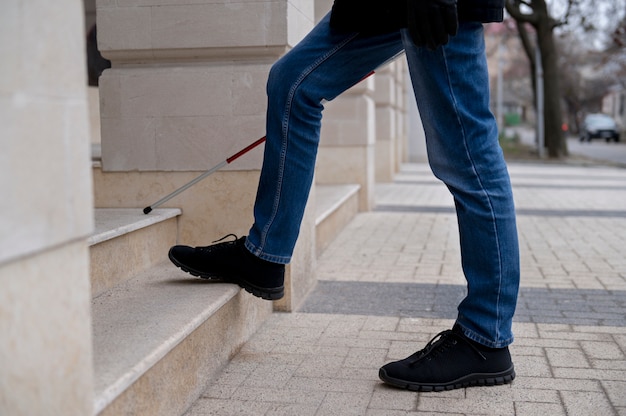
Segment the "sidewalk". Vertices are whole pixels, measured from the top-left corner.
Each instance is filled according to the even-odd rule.
[[[451,196],[424,165],[407,165],[392,184],[377,185],[377,210],[359,214],[318,260],[319,284],[296,314],[276,313],[240,351],[186,416],[215,415],[359,415],[376,416],[417,415],[626,415],[626,169],[547,164],[512,164],[510,168],[517,204],[522,266],[522,284],[515,324],[516,342],[510,347],[518,376],[511,385],[463,389],[437,393],[418,393],[390,388],[378,381],[378,368],[388,361],[403,358],[421,348],[437,333],[452,326],[457,302],[464,296],[464,279],[461,272],[456,221]]]

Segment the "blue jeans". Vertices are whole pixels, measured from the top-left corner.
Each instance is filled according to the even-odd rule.
[[[426,136],[429,163],[434,174],[444,182],[454,196],[459,227],[463,271],[468,283],[468,295],[459,305],[457,322],[469,338],[489,347],[505,347],[513,341],[511,327],[519,286],[519,254],[514,205],[508,173],[498,140],[497,126],[489,107],[489,84],[484,47],[483,26],[478,23],[462,23],[457,34],[448,44],[433,51],[414,46],[405,30],[382,35],[364,36],[331,30],[327,15],[303,40],[272,67],[267,85],[268,100],[265,153],[254,210],[255,220],[246,242],[247,249],[262,259],[279,263],[288,263],[293,252],[313,178],[323,109],[323,100],[332,100],[396,54],[404,50]]]

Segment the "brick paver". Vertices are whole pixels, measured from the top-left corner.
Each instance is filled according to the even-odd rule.
[[[626,415],[626,170],[611,167],[546,164],[512,164],[510,168],[515,193],[522,259],[522,285],[514,326],[516,341],[511,347],[518,377],[510,385],[432,393],[417,393],[389,388],[378,381],[377,370],[383,363],[404,357],[422,347],[433,335],[452,326],[456,305],[464,293],[464,279],[461,272],[456,220],[450,195],[424,165],[407,165],[392,184],[380,184],[377,188],[377,210],[357,215],[317,261],[320,283],[297,313],[275,314],[241,350],[189,411],[188,416],[213,415],[355,415],[378,416],[413,415]]]

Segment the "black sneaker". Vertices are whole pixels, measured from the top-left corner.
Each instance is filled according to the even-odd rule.
[[[398,387],[416,391],[440,391],[473,386],[489,386],[506,384],[512,382],[515,377],[514,368],[508,348],[493,349],[482,346],[466,338],[457,327],[452,330],[443,331],[430,341],[425,348],[402,360],[389,363],[382,367],[379,372],[380,379],[386,383]]]
[[[169,252],[169,258],[176,266],[193,275],[206,279],[213,279],[236,284],[255,296],[268,300],[278,300],[284,296],[284,265],[263,260],[252,254],[244,246],[246,237],[238,238],[231,234],[217,241],[212,245],[204,247],[193,247],[178,245],[171,248]],[[232,236],[234,240],[221,242],[225,239]]]

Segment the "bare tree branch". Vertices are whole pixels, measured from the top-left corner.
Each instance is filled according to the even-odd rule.
[[[567,5],[566,11],[563,17],[557,26],[561,26],[566,24],[568,23],[575,4],[578,4],[578,1],[574,0],[568,0]]]
[[[518,22],[526,22],[535,25],[538,23],[538,16],[534,13],[526,14],[521,11],[520,6],[524,5],[528,6],[531,10],[533,10],[531,5],[527,2],[523,0],[506,0],[505,4],[507,12]]]

